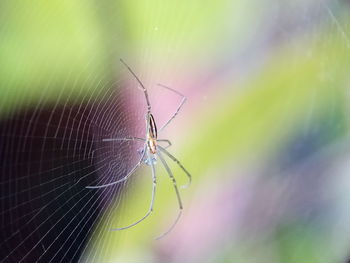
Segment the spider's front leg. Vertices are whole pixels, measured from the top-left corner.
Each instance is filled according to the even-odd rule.
[[[129,225],[124,227],[111,229],[111,231],[117,231],[127,229],[132,227],[138,224],[147,218],[153,211],[154,203],[155,199],[156,185],[157,183],[156,178],[156,174],[155,167],[153,162],[150,162],[151,169],[152,173],[152,183],[153,181],[152,188],[152,195],[150,205],[148,210],[146,214],[140,219],[133,223]],[[148,151],[147,153],[147,159],[151,159],[152,157],[150,153]]]
[[[125,181],[128,180],[131,175],[134,174],[137,169],[141,166],[144,161],[146,146],[147,148],[146,143],[144,146],[142,155],[140,159],[137,164],[133,167],[127,175],[121,179],[111,183],[101,185],[91,186],[87,186],[84,188],[91,189],[96,189],[108,187]]]
[[[163,147],[159,146],[159,150],[165,154],[172,160],[176,163],[178,164],[178,165],[184,172],[187,176],[189,180],[188,184],[183,186],[182,187],[182,188],[186,188],[190,185],[192,181],[192,177],[191,175],[185,168],[177,158],[176,158],[171,154]]]
[[[168,165],[164,159],[161,153],[162,152],[157,152],[157,155],[161,161],[162,164],[169,176],[172,181],[173,185],[177,198],[179,207],[179,211],[178,215],[173,223],[168,230],[156,238],[157,239],[159,239],[163,237],[169,233],[175,226],[180,218],[182,214],[183,207],[181,198],[180,193],[178,189],[176,180],[173,174]]]

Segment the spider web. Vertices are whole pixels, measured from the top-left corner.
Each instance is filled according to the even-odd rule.
[[[123,200],[122,188],[130,182],[115,185],[101,189],[86,189],[85,186],[106,184],[122,178],[130,171],[140,158],[137,150],[143,144],[127,141],[102,142],[103,138],[123,138],[129,136],[143,136],[144,125],[135,125],[139,123],[144,124],[144,117],[142,112],[145,107],[142,91],[138,90],[135,82],[129,79],[125,81],[120,80],[102,85],[98,84],[87,92],[84,98],[79,100],[68,95],[63,101],[61,98],[54,103],[49,103],[43,93],[41,101],[34,107],[21,112],[13,112],[10,117],[0,123],[1,164],[0,201],[1,220],[0,243],[0,261],[13,262],[22,262],[77,261],[90,240],[90,235],[102,217],[109,219],[111,212],[106,213],[109,206],[117,207]],[[106,227],[115,228],[117,223],[113,221]],[[130,74],[123,70],[121,75]]]

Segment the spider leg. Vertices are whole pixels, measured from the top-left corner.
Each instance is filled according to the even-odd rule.
[[[168,165],[167,164],[162,155],[159,151],[157,154],[157,155],[161,161],[170,178],[172,179],[173,184],[176,194],[179,206],[179,212],[175,220],[166,232],[162,233],[160,236],[156,237],[157,240],[163,237],[169,233],[174,228],[178,221],[181,216],[183,207],[181,197],[178,189],[176,180]]]
[[[169,87],[165,86],[161,84],[158,84],[158,86],[160,86],[173,92],[181,96],[182,98],[182,99],[174,114],[172,116],[160,129],[159,132],[160,132],[175,118],[186,101],[187,99],[183,94]]]
[[[158,145],[159,150],[164,153],[171,159],[178,164],[179,167],[184,171],[187,176],[189,180],[188,184],[183,186],[182,187],[182,188],[186,188],[190,185],[192,181],[192,177],[191,175],[178,160],[163,147],[162,147]]]
[[[87,186],[84,188],[91,189],[96,189],[108,187],[125,181],[128,180],[131,175],[140,167],[144,160],[143,160],[145,155],[146,149],[146,144],[144,147],[143,153],[139,161],[130,171],[126,176],[121,179],[114,182],[109,183],[107,184],[92,186]]]
[[[155,198],[156,186],[156,174],[154,165],[152,161],[148,161],[151,165],[152,177],[153,183],[152,192],[152,196],[150,205],[149,209],[145,215],[140,219],[128,226],[119,228],[111,229],[111,231],[115,231],[127,229],[132,227],[138,224],[148,217],[153,211],[154,202]],[[151,159],[150,153],[148,151],[147,155],[149,160]]]
[[[168,145],[164,147],[165,149],[171,146],[172,144],[169,140],[163,139],[157,139],[157,142],[164,142],[168,144]]]
[[[146,88],[141,81],[133,71],[124,61],[125,60],[120,59],[121,63],[125,66],[134,77],[138,83],[139,83],[143,90],[145,97],[147,105],[148,110],[147,113],[149,114],[151,111],[151,107],[149,99],[148,93]]]
[[[102,139],[103,142],[114,141],[136,141],[134,140],[141,141],[146,141],[146,139],[137,137],[126,137],[124,138],[108,138]]]

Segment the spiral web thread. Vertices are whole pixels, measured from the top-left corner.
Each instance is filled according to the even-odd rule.
[[[103,184],[115,181],[125,176],[139,158],[137,150],[140,146],[135,142],[101,142],[105,138],[120,138],[128,136],[142,136],[142,129],[136,129],[137,123],[144,124],[143,105],[140,95],[142,95],[133,81],[118,81],[101,85],[101,81],[90,84],[91,89],[78,99],[63,94],[53,103],[48,103],[44,91],[41,99],[34,108],[29,108],[21,112],[14,112],[5,120],[0,123],[1,152],[0,211],[1,228],[0,235],[0,261],[19,262],[77,261],[90,241],[92,232],[102,217],[106,218],[111,217],[111,212],[106,212],[111,204],[116,208],[122,199],[122,188],[128,184],[119,184],[100,190],[85,189],[85,186]],[[109,222],[111,228],[118,222]],[[61,90],[69,90],[68,86]]]

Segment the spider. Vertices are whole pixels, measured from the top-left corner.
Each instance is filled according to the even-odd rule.
[[[157,180],[155,166],[157,159],[159,159],[166,171],[172,181],[179,207],[179,212],[173,224],[169,228],[168,230],[155,239],[159,239],[169,233],[175,226],[181,216],[183,208],[182,202],[176,180],[163,155],[164,154],[179,166],[187,176],[189,180],[188,184],[181,187],[186,188],[191,184],[191,175],[184,167],[179,160],[169,153],[166,149],[172,145],[169,140],[162,139],[158,139],[158,135],[157,126],[153,115],[151,112],[151,106],[147,90],[141,81],[129,66],[120,58],[121,62],[133,76],[141,87],[144,94],[147,106],[147,113],[145,114],[146,124],[146,138],[133,137],[117,138],[110,138],[102,139],[103,142],[118,141],[140,141],[144,142],[143,147],[139,152],[141,157],[135,166],[121,179],[107,184],[92,186],[87,186],[88,189],[95,189],[108,187],[128,180],[143,163],[151,167],[152,178],[153,182],[152,189],[152,196],[149,209],[145,215],[135,222],[127,226],[118,228],[110,229],[113,231],[128,229],[138,224],[147,218],[153,211]],[[177,94],[182,97],[181,101],[175,112],[171,117],[159,130],[160,132],[171,123],[171,122],[177,115],[187,99],[184,95],[177,91],[164,85],[158,84],[158,85]],[[160,142],[168,144],[165,148],[158,144]]]

